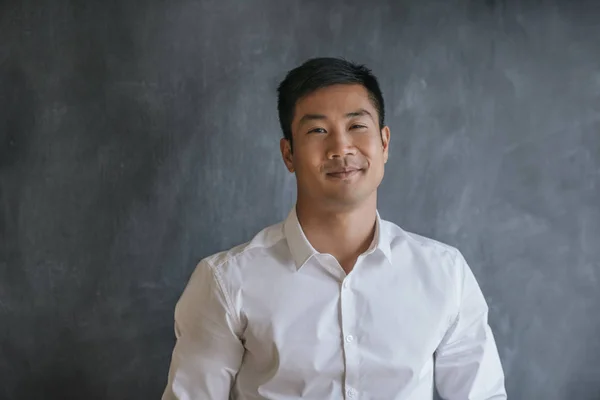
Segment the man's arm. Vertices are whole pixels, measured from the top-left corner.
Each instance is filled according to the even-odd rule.
[[[200,399],[223,400],[229,399],[231,388],[242,359],[244,348],[239,338],[241,325],[230,299],[224,290],[223,283],[217,270],[204,259],[196,268],[175,308],[175,332],[177,341],[173,351],[167,386],[161,400],[177,400]]]
[[[455,267],[459,269],[459,311],[455,321],[445,336],[436,352],[435,377],[437,390],[442,398],[448,400],[502,400],[507,398],[504,386],[504,375],[493,335],[488,323],[488,307],[480,288],[471,270],[464,259],[461,253],[457,250],[455,260]]]

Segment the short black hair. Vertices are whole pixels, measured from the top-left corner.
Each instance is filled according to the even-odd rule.
[[[342,58],[325,57],[310,59],[287,73],[285,78],[278,87],[278,107],[279,119],[284,138],[288,140],[292,149],[292,131],[291,127],[297,102],[303,97],[319,89],[338,84],[359,84],[365,87],[369,94],[370,99],[378,114],[379,129],[383,129],[385,113],[383,97],[377,79],[369,68],[363,65],[359,65]]]

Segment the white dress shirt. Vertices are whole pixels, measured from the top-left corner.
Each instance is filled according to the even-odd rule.
[[[370,248],[359,257],[352,271],[347,275],[333,256],[317,252],[306,239],[293,208],[284,222],[265,228],[249,242],[205,258],[197,266],[175,309],[175,332],[177,338],[163,400],[257,400],[326,399],[376,400],[432,400],[434,383],[443,399],[452,400],[488,400],[506,399],[503,373],[494,338],[487,321],[488,307],[474,276],[460,252],[453,247],[405,231],[377,215],[375,236]]]

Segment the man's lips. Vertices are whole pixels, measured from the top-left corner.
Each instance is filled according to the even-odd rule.
[[[352,168],[348,168],[346,169],[341,169],[337,170],[327,173],[328,176],[335,178],[346,178],[354,175],[363,169]]]

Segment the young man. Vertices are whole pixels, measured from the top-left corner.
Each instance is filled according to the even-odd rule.
[[[389,149],[390,130],[384,123],[384,103],[378,82],[368,69],[337,58],[315,58],[288,73],[278,90],[279,117],[284,136],[280,144],[284,164],[297,178],[297,202],[285,221],[260,231],[251,241],[201,260],[175,309],[176,343],[163,400],[337,399],[432,400],[434,384],[444,400],[506,400],[503,372],[493,336],[487,321],[488,307],[473,274],[458,249],[408,232],[380,218],[377,208],[377,189],[383,177]]]

